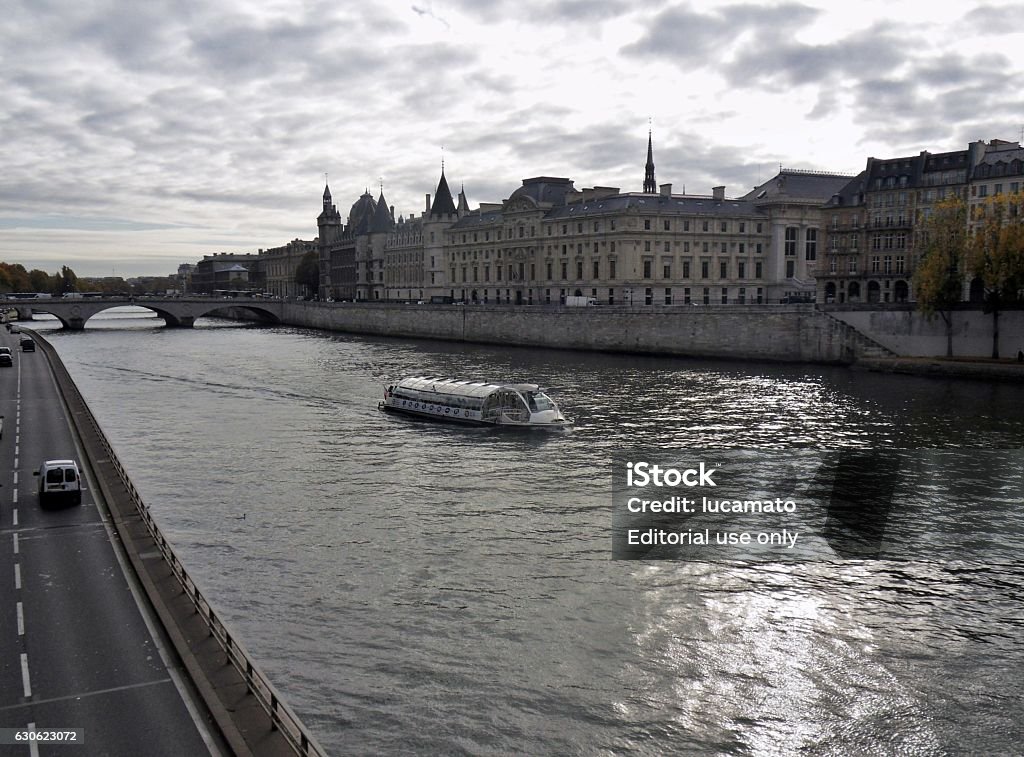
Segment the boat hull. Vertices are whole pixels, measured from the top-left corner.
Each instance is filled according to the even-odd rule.
[[[387,413],[421,420],[472,426],[535,429],[564,429],[572,426],[572,421],[562,421],[555,423],[527,423],[504,420],[493,421],[461,416],[454,416],[450,413],[446,414],[386,403],[381,401],[378,405],[378,409]]]

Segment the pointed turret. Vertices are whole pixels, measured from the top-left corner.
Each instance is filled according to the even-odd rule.
[[[324,211],[329,211],[332,205],[332,198],[329,186],[325,182],[325,189],[323,195],[323,205]]]
[[[387,203],[381,190],[369,229],[370,233],[389,232],[393,230],[395,224],[392,212]]]
[[[458,198],[457,213],[461,216],[469,212],[468,202],[466,196],[465,197],[464,185],[462,185]]]
[[[655,168],[653,158],[652,141],[651,132],[649,129],[649,134],[647,154],[647,160],[645,168],[645,176],[643,188],[643,192],[653,194],[657,193],[657,188],[655,180]]]
[[[456,209],[453,198],[446,180],[443,167],[442,172],[433,203],[430,209],[430,215],[433,216],[443,217],[456,214]]]

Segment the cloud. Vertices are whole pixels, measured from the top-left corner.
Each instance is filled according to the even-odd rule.
[[[969,11],[963,16],[960,26],[969,34],[992,35],[1000,35],[1020,33],[1024,28],[1024,7],[1018,3],[1003,5],[981,5]]]

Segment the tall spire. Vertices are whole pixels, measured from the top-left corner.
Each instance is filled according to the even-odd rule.
[[[655,168],[653,160],[652,140],[651,131],[649,128],[649,135],[647,153],[647,160],[645,168],[645,176],[643,188],[643,192],[653,194],[657,192],[655,180]]]

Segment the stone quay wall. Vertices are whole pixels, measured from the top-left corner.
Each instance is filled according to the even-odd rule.
[[[813,305],[762,305],[590,307],[341,303],[293,302],[284,304],[283,320],[290,325],[360,334],[569,349],[735,359],[800,362],[851,363],[873,346],[848,325],[815,309]]]
[[[840,308],[836,306],[826,306],[825,310],[897,355],[908,357],[930,357],[945,356],[947,347],[946,324],[937,313],[929,318],[914,310],[912,305],[887,307],[883,309],[877,307],[844,305]],[[993,317],[977,307],[961,306],[952,312],[953,356],[987,358],[991,356],[993,343]],[[1024,310],[1003,310],[998,317],[1000,358],[1013,358],[1024,348]]]

